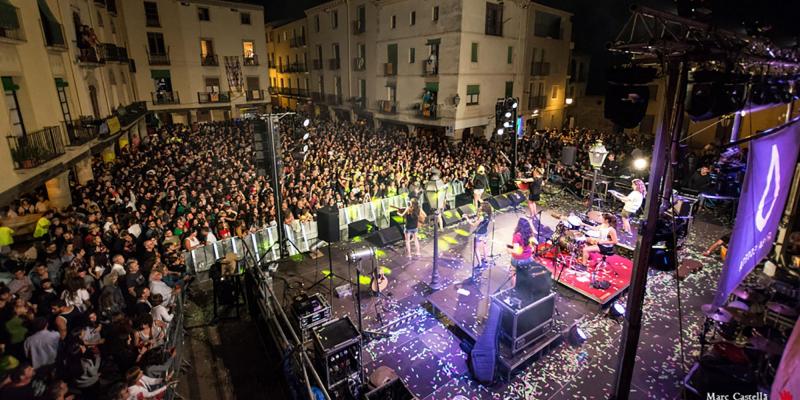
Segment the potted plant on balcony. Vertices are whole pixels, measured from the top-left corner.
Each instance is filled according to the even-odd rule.
[[[19,165],[22,169],[26,169],[31,168],[35,165],[35,161],[33,149],[26,146],[11,149],[11,156],[15,163]]]

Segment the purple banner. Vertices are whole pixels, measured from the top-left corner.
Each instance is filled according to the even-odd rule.
[[[746,173],[726,258],[718,286],[715,304],[722,305],[729,295],[764,257],[771,251],[777,230],[791,186],[800,144],[800,123],[796,123],[777,132],[751,142]]]

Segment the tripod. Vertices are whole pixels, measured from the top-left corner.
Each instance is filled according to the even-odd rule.
[[[334,277],[338,278],[351,284],[353,284],[350,279],[339,275],[334,272],[332,258],[331,243],[329,242],[327,246],[328,258],[329,269],[328,274],[312,284],[307,290],[310,290],[328,279],[329,287],[329,302],[333,297],[333,281]]]

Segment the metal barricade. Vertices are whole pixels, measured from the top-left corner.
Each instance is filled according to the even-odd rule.
[[[171,374],[175,378],[180,378],[181,368],[184,362],[185,352],[184,321],[184,302],[183,295],[175,297],[175,306],[173,310],[173,318],[169,326],[167,333],[167,339],[164,346],[165,349],[175,349],[172,359],[168,361],[169,365],[164,374]],[[165,393],[164,399],[169,400],[177,398],[183,398],[176,391],[176,386],[170,386]]]

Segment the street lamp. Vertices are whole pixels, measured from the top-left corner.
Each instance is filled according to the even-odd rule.
[[[425,183],[425,194],[427,202],[433,211],[434,217],[433,224],[434,228],[433,243],[433,254],[431,280],[429,285],[431,289],[435,291],[440,289],[440,278],[438,270],[438,228],[440,215],[444,207],[446,186],[441,179],[438,171],[434,169],[429,180]]]
[[[600,139],[589,148],[589,155],[590,163],[594,170],[591,193],[590,198],[589,211],[593,209],[596,188],[596,184],[599,172],[608,154],[608,152]]]

